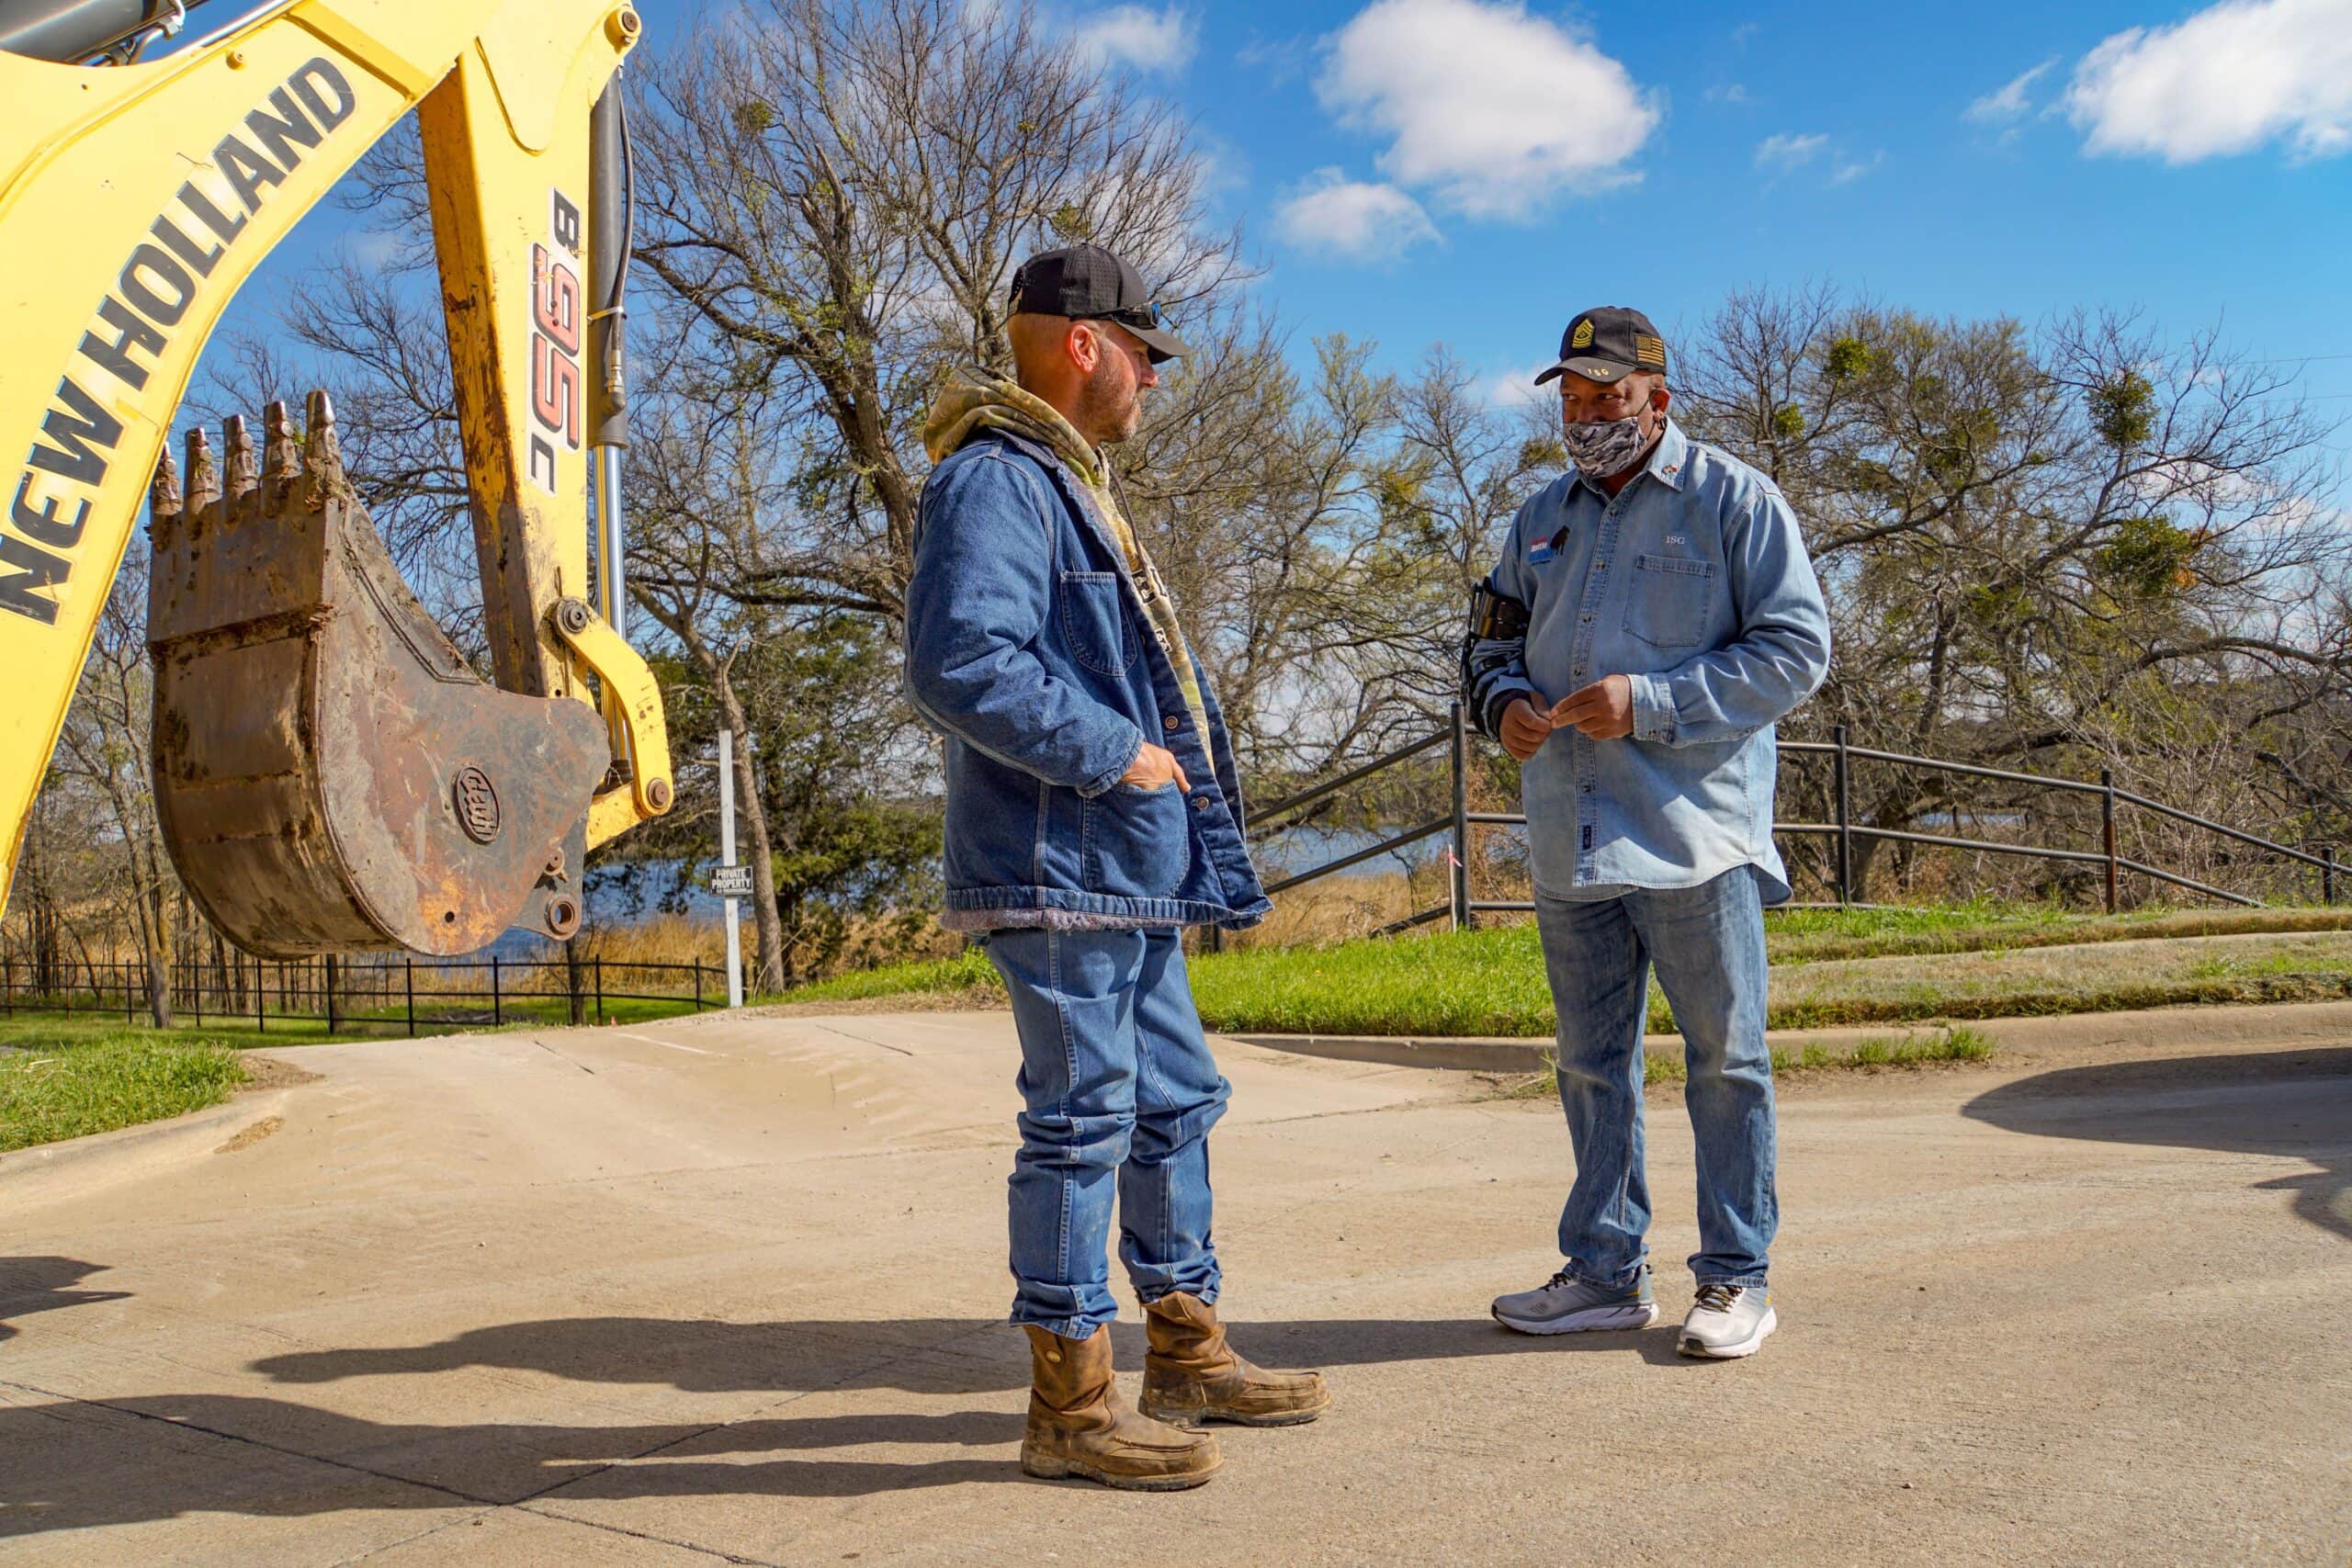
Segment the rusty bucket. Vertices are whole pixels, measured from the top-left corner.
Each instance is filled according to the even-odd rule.
[[[268,405],[260,464],[242,417],[229,421],[218,469],[202,431],[189,434],[186,497],[166,453],[154,482],[148,631],[153,668],[153,780],[159,824],[183,882],[214,924],[246,952],[280,959],[393,945],[443,956],[479,950],[516,924],[564,938],[579,926],[579,828],[610,761],[605,724],[588,704],[507,693],[480,679],[408,589],[342,469],[327,397],[313,392],[300,444],[284,402]]]

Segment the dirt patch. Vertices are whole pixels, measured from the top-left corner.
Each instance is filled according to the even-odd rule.
[[[272,1114],[250,1125],[213,1150],[216,1155],[231,1154],[254,1145],[280,1129],[285,1122],[281,1116]]]
[[[280,1089],[316,1081],[322,1076],[276,1057],[248,1053],[240,1058],[246,1076],[239,1093]]]

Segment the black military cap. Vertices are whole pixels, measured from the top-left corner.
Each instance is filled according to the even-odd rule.
[[[1160,326],[1159,308],[1136,271],[1106,249],[1088,243],[1039,254],[1023,264],[1012,280],[1011,304],[1013,313],[1033,312],[1082,320],[1111,320],[1129,331],[1145,343],[1154,364],[1191,355],[1191,347]]]
[[[1536,376],[1534,384],[1541,385],[1570,372],[1599,383],[1613,383],[1636,371],[1667,372],[1667,353],[1662,338],[1645,313],[1626,307],[1600,307],[1578,313],[1562,337],[1559,362]]]

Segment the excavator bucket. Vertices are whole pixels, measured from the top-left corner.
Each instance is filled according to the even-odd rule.
[[[190,433],[185,494],[166,452],[153,481],[148,633],[153,665],[153,781],[159,823],[182,880],[214,924],[246,951],[277,959],[395,945],[438,955],[476,951],[515,924],[563,938],[578,928],[581,825],[611,761],[605,722],[584,702],[509,694],[479,679],[403,582],[342,468],[327,396],[312,392],[300,444],[284,402],[268,406],[260,464],[242,416],[228,422],[219,467],[202,431]]]

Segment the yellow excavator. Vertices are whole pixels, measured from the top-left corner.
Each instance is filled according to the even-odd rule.
[[[659,687],[624,634],[620,457],[627,441],[622,349],[630,181],[619,67],[642,29],[628,0],[284,0],[253,8],[206,38],[176,39],[206,0],[0,0],[0,648],[1,897],[142,498],[150,502],[153,784],[159,824],[183,883],[212,922],[248,953],[283,958],[396,945],[435,955],[476,951],[514,926],[562,940],[579,929],[585,852],[672,807],[673,784]],[[187,438],[184,463],[164,451],[175,412],[208,335],[252,270],[357,160],[413,109],[418,116],[494,682],[481,680],[404,583],[345,471],[326,393]]]

